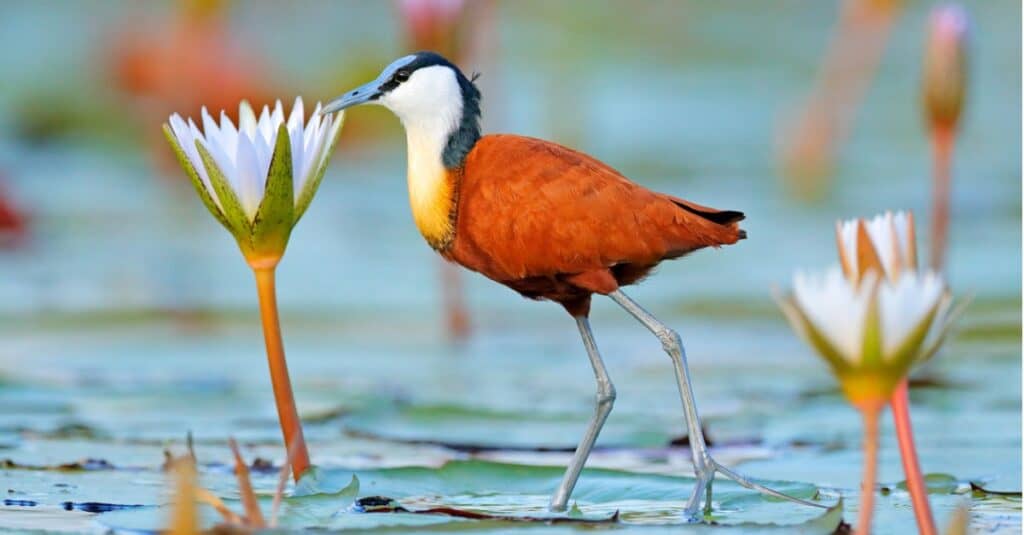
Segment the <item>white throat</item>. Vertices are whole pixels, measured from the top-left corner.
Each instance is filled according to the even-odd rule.
[[[380,103],[392,110],[400,119],[405,129],[407,138],[407,177],[411,208],[417,225],[428,241],[449,230],[449,212],[453,198],[448,173],[443,164],[443,154],[452,133],[457,129],[462,118],[463,104],[461,91],[454,70],[444,66],[432,66],[416,70],[409,79],[381,98]]]

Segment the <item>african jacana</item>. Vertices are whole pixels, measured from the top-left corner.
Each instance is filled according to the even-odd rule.
[[[382,104],[398,116],[407,133],[409,195],[414,221],[427,243],[443,257],[513,289],[528,298],[552,300],[562,305],[576,321],[597,380],[596,409],[563,479],[549,503],[552,511],[564,510],[584,464],[617,396],[596,344],[588,319],[592,294],[607,295],[658,337],[673,363],[687,423],[697,484],[685,508],[688,518],[694,519],[705,491],[709,509],[711,485],[716,472],[761,492],[811,505],[752,482],[715,461],[707,450],[690,384],[685,355],[679,335],[625,294],[620,287],[638,282],[663,260],[676,258],[705,247],[732,244],[746,236],[738,226],[742,212],[716,210],[640,187],[597,159],[549,141],[513,135],[480,135],[480,91],[456,66],[435,52],[421,52],[396,59],[373,81],[347,93],[325,106],[323,114],[366,103]]]

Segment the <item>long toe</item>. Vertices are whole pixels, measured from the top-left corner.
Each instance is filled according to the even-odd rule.
[[[817,503],[795,497],[789,495],[762,485],[724,466],[716,461],[712,460],[716,471],[734,481],[742,486],[752,490],[784,500],[803,505],[820,508],[828,508],[823,504]]]

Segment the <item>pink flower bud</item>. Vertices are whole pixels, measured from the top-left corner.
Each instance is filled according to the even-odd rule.
[[[923,96],[925,111],[930,125],[935,128],[955,128],[957,124],[964,105],[967,80],[967,37],[969,24],[967,15],[963,8],[955,4],[946,4],[933,9],[929,23],[929,32],[924,59]]]

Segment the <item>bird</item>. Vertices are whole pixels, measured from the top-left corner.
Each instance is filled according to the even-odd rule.
[[[599,350],[588,319],[593,295],[607,296],[656,336],[672,361],[686,421],[697,483],[683,511],[688,520],[696,520],[701,498],[706,494],[705,510],[710,510],[712,485],[716,472],[760,492],[814,506],[821,505],[793,498],[752,481],[717,462],[708,452],[691,386],[684,348],[679,334],[627,295],[622,288],[639,282],[662,261],[678,258],[703,248],[731,245],[747,236],[739,226],[743,212],[715,209],[645,188],[593,157],[553,142],[511,134],[480,135],[481,94],[475,83],[450,61],[433,51],[422,51],[399,58],[386,66],[375,80],[347,92],[327,104],[320,113],[331,113],[362,104],[383,105],[396,115],[405,128],[407,144],[407,185],[414,223],[425,240],[441,257],[508,287],[529,299],[552,301],[562,306],[576,323],[594,373],[596,390],[594,413],[562,479],[547,506],[554,512],[565,511],[576,482],[616,399],[616,391]]]

